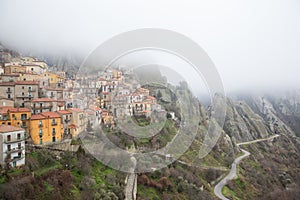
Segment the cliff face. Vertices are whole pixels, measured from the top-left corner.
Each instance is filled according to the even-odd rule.
[[[242,97],[243,100],[248,103],[251,108],[264,119],[266,123],[269,127],[272,132],[277,133],[281,133],[286,134],[292,136],[300,136],[300,91],[294,89],[294,91],[279,93],[281,94],[267,94],[263,96],[252,96]]]
[[[251,96],[245,96],[227,100],[227,114],[224,129],[225,133],[230,137],[233,143],[249,141],[270,136],[278,133],[280,136],[273,140],[245,145],[242,147],[251,153],[250,157],[240,163],[238,179],[231,181],[226,188],[227,194],[232,194],[227,197],[233,199],[237,198],[246,199],[299,199],[299,194],[300,184],[299,180],[300,152],[299,132],[300,128],[300,97],[299,92],[291,92],[275,95]]]

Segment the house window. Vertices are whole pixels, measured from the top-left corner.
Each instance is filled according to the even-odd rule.
[[[18,158],[21,158],[21,152],[18,152]]]
[[[21,120],[23,120],[27,119],[27,114],[21,114]],[[22,107],[24,104],[23,102]]]
[[[40,140],[40,144],[43,144],[43,141],[41,137]]]
[[[11,145],[7,145],[7,151],[10,151],[11,149]]]
[[[39,121],[39,125],[40,127],[43,126],[42,121]]]
[[[20,140],[21,138],[21,134],[19,132],[17,135],[17,139]]]
[[[11,141],[11,135],[7,135],[7,140],[8,142]]]
[[[52,134],[56,134],[56,132],[55,128],[52,128]]]
[[[24,86],[22,86],[22,89],[24,89]]]
[[[39,131],[40,138],[41,136],[42,138],[43,133],[41,128]]]
[[[21,143],[18,143],[18,149],[21,149]]]
[[[55,142],[56,140],[55,136],[52,137],[52,142]]]
[[[7,98],[10,99],[11,97],[10,93],[9,95],[8,93]]]

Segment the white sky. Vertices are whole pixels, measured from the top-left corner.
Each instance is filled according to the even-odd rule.
[[[80,53],[85,56],[104,41],[117,34],[127,31],[140,28],[161,28],[173,30],[188,36],[199,44],[208,54],[216,65],[223,80],[226,91],[248,88],[254,89],[284,86],[289,87],[299,85],[300,67],[300,0],[247,0],[243,1],[237,0],[211,0],[207,1],[169,0],[129,0],[125,1],[107,0],[88,1],[60,0],[12,0],[6,1],[0,0],[0,41],[22,51],[40,52],[44,53],[63,52]]]

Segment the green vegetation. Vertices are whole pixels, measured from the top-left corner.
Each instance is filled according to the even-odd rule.
[[[150,125],[151,120],[150,117],[148,117],[141,115],[143,116],[132,116],[132,120],[137,124],[142,127],[149,125]]]
[[[230,199],[237,200],[239,200],[239,198],[237,198],[235,192],[227,187],[226,185],[224,188],[223,186],[222,192],[224,196]]]
[[[76,153],[66,152],[62,152],[58,155],[53,154],[51,151],[40,149],[36,149],[26,154],[26,165],[21,168],[13,168],[7,171],[7,177],[0,174],[0,196],[6,199],[73,199],[82,199],[83,197],[87,199],[123,199],[123,194],[125,174],[121,173],[103,165],[98,161],[88,156],[82,149]]]

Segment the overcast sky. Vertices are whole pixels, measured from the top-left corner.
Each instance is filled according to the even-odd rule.
[[[139,28],[163,28],[179,32],[187,36],[199,44],[208,54],[215,64],[222,78],[227,92],[238,89],[247,88],[262,88],[286,86],[299,86],[300,70],[300,0],[249,0],[245,1],[235,0],[184,1],[166,0],[125,0],[121,1],[113,0],[82,1],[40,0],[12,0],[6,1],[0,0],[0,41],[23,52],[39,52],[44,53],[63,52],[80,53],[85,56],[104,41],[117,34]]]

